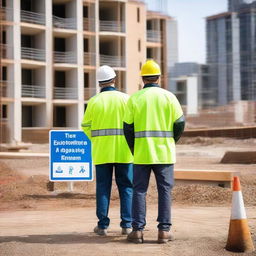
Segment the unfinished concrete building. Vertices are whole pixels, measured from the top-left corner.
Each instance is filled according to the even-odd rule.
[[[79,129],[81,120],[88,100],[99,91],[96,81],[96,69],[101,65],[107,64],[113,67],[117,73],[117,86],[119,90],[131,94],[142,87],[139,71],[142,64],[147,58],[155,58],[161,65],[164,74],[163,85],[167,86],[166,75],[166,20],[171,18],[159,12],[147,12],[147,6],[144,1],[120,0],[44,0],[40,1],[26,0],[1,0],[1,42],[0,46],[1,58],[1,98],[1,125],[0,138],[1,142],[19,142],[23,141],[40,142],[47,142],[49,129]]]

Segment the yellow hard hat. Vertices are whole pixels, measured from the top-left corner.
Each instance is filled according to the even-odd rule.
[[[144,63],[141,69],[141,76],[160,76],[161,74],[161,70],[159,66],[155,61],[151,59],[152,60],[147,60],[145,64]]]

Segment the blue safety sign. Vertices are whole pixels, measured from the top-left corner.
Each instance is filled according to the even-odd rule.
[[[50,161],[49,160],[50,168],[50,180],[53,181],[89,181],[93,180],[92,168],[91,149],[91,142],[86,135],[82,131],[72,130],[51,130],[49,133]]]

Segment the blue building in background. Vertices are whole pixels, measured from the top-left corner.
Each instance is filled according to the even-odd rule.
[[[217,105],[224,105],[230,102],[243,100],[252,101],[256,101],[256,39],[255,35],[256,27],[256,22],[255,18],[256,14],[256,1],[248,0],[228,0],[228,11],[226,12],[207,17],[207,63],[209,66],[211,88],[216,92],[213,96],[215,99]]]

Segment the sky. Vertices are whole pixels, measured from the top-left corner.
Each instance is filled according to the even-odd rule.
[[[179,62],[192,62],[205,63],[206,57],[206,40],[205,17],[213,15],[222,12],[227,11],[227,5],[228,0],[169,0],[169,12],[171,16],[175,18],[178,22],[178,38],[179,58]]]

